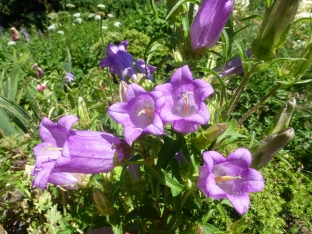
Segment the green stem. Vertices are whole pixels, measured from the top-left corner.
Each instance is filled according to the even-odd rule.
[[[65,195],[63,190],[61,190],[62,199],[63,211],[63,215],[66,216],[66,202]]]
[[[281,87],[282,87],[282,84],[279,84],[277,85],[265,96],[249,110],[244,116],[239,119],[237,125],[241,125],[243,121],[245,121],[248,116],[250,115],[259,108],[260,104],[261,105],[270,97]]]
[[[244,74],[244,76],[242,81],[235,91],[235,92],[231,100],[229,108],[227,115],[229,118],[236,105],[246,85],[250,79],[252,73],[248,72]]]

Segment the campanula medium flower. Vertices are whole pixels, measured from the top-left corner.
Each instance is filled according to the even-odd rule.
[[[244,214],[248,210],[250,203],[249,192],[260,192],[264,187],[264,180],[261,174],[257,170],[250,168],[252,157],[248,149],[244,148],[239,148],[234,151],[226,158],[218,152],[214,151],[207,151],[203,153],[203,157],[205,165],[200,167],[199,172],[199,178],[196,186],[205,194],[209,197],[219,200],[220,199],[227,198],[232,204],[239,214]]]
[[[201,48],[210,48],[214,46],[219,39],[223,29],[226,24],[229,17],[232,12],[234,3],[235,0],[204,0],[191,26],[190,31],[192,50],[194,51]]]
[[[122,80],[127,81],[127,79],[131,78],[135,80],[141,76],[145,76],[150,79],[152,79],[152,75],[156,68],[152,66],[146,65],[144,61],[139,59],[140,60],[135,60],[131,54],[127,52],[127,47],[129,43],[128,41],[123,41],[117,46],[113,44],[109,44],[106,49],[106,53],[107,57],[102,59],[100,62],[100,67],[109,67],[112,74],[117,74]]]
[[[43,76],[43,72],[41,68],[39,67],[37,63],[36,63],[32,65],[32,68],[35,70],[37,78],[42,78]]]
[[[60,183],[62,177],[66,181],[74,182],[73,174],[68,173],[82,173],[86,174],[105,173],[114,169],[115,163],[119,164],[124,157],[123,149],[124,143],[117,137],[111,134],[101,132],[78,130],[71,130],[72,125],[79,119],[76,116],[70,115],[63,117],[56,123],[45,117],[40,124],[39,131],[42,142],[34,148],[34,154],[36,159],[36,163],[32,175],[35,176],[33,185],[45,190],[48,182],[55,184],[63,185],[65,184]]]
[[[193,80],[192,74],[187,65],[185,65],[174,72],[171,79],[171,83],[162,84],[155,87],[155,91],[159,91],[163,93],[166,98],[165,104],[160,111],[160,116],[164,123],[170,122],[174,130],[185,134],[197,131],[198,127],[208,123],[210,116],[207,106],[204,101],[209,96],[214,93],[214,91],[211,85],[203,80],[199,79]]]
[[[64,76],[64,80],[70,83],[71,82],[74,80],[74,75],[71,73],[67,73],[65,77]]]
[[[128,86],[125,94],[126,98],[126,102],[123,102],[114,104],[108,108],[108,113],[116,122],[124,125],[124,136],[126,141],[130,146],[143,132],[148,133],[155,135],[159,135],[164,134],[164,130],[163,123],[159,116],[158,111],[164,104],[165,98],[161,92],[156,91],[148,92],[141,87],[137,84],[134,83],[129,85]]]

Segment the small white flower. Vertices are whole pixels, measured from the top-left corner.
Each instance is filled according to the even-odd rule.
[[[97,7],[101,9],[104,9],[105,7],[105,5],[103,4],[98,4]]]
[[[81,17],[81,13],[77,13],[73,14],[73,16],[77,18]]]
[[[78,23],[81,24],[82,20],[81,18],[77,18],[73,21]]]
[[[104,25],[100,28],[102,28],[104,30],[108,29],[108,27]]]
[[[88,18],[92,18],[96,15],[94,13],[90,13],[88,16]]]
[[[64,31],[60,31],[62,30],[56,32],[59,34],[60,34],[64,35]]]
[[[51,30],[56,30],[57,26],[54,24],[51,25],[46,29]]]
[[[95,18],[95,20],[101,20],[101,16],[100,15],[96,15]]]
[[[9,46],[14,45],[17,43],[14,41],[9,41],[8,44]]]
[[[112,14],[107,14],[107,17],[112,18],[115,16]]]
[[[114,26],[118,27],[122,24],[121,23],[117,21],[117,22],[114,23]]]

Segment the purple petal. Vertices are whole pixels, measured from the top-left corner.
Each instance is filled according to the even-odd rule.
[[[228,162],[229,160],[232,164],[236,163],[235,164],[240,166],[244,168],[248,168],[251,164],[252,160],[252,158],[251,154],[249,150],[245,148],[239,148],[237,149],[231,153],[230,153],[228,157]]]
[[[226,162],[226,158],[223,155],[216,151],[207,151],[203,153],[203,158],[206,166],[212,169],[213,167],[214,166],[224,162]]]
[[[192,132],[196,132],[198,128],[200,125],[192,122],[188,122],[188,121],[182,119],[182,120],[173,121],[172,124],[173,129],[178,132],[185,134]]]
[[[206,181],[206,187],[207,195],[212,198],[215,199],[220,200],[218,199],[226,198],[226,194],[224,190],[223,190],[218,186],[217,186],[215,182],[215,178],[213,174],[209,174]]]
[[[143,94],[146,94],[147,92],[146,90],[139,85],[134,83],[129,85],[128,86],[128,87],[126,91],[126,97],[127,101],[129,101],[136,98],[137,97]]]
[[[78,117],[73,115],[69,115],[65,116],[60,119],[59,120],[57,124],[57,126],[63,129],[65,129],[67,134],[68,134],[68,133],[74,124],[74,123],[78,121]]]
[[[144,129],[138,128],[125,126],[124,129],[124,136],[126,141],[129,145],[133,145],[131,144],[142,134],[143,130]]]
[[[189,85],[192,84],[193,80],[193,76],[188,66],[189,65],[185,65],[174,72],[172,76],[171,81],[172,87],[177,88],[185,85]],[[184,91],[192,91],[188,89]]]
[[[227,197],[238,213],[242,215],[242,214],[246,213],[249,207],[250,203],[250,198],[248,193],[241,193],[243,194],[235,195],[227,195]]]
[[[214,93],[214,91],[211,85],[203,80],[199,79],[195,79],[197,80],[194,80],[195,91],[194,92],[196,93],[196,97],[200,97],[198,99],[199,102],[202,102],[208,97],[212,94]]]
[[[78,183],[78,179],[71,174],[71,173],[60,172],[58,173],[51,173],[49,177],[48,182],[53,184],[55,185],[59,185],[68,189],[73,189],[77,188],[74,186]]]

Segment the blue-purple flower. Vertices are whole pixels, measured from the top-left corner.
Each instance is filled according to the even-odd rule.
[[[234,151],[226,158],[218,152],[214,151],[207,151],[203,153],[203,157],[205,165],[200,167],[199,172],[199,178],[196,186],[205,194],[209,197],[219,200],[220,199],[227,198],[232,204],[239,214],[244,214],[248,210],[250,203],[249,192],[260,192],[264,187],[264,180],[261,174],[257,170],[250,168],[252,157],[248,149],[244,148],[239,148]]]
[[[71,82],[74,80],[74,75],[73,74],[68,72],[65,76],[64,79],[65,81],[70,83]]]
[[[197,131],[199,126],[207,124],[210,118],[210,115],[207,106],[204,101],[209,96],[214,93],[212,86],[203,80],[199,79],[193,80],[192,74],[187,65],[185,65],[174,72],[171,79],[171,83],[162,84],[155,87],[155,91],[159,91],[163,93],[166,98],[165,104],[160,111],[160,116],[163,122],[166,123],[170,122],[174,130],[185,134]]]
[[[136,80],[144,76],[153,81],[152,73],[153,74],[156,68],[156,67],[145,64],[144,60],[140,59],[136,61],[131,54],[127,52],[127,47],[129,43],[128,41],[123,41],[117,46],[113,44],[109,44],[106,49],[106,56],[108,57],[103,58],[100,62],[100,67],[109,67],[112,74],[117,74],[123,81],[127,81],[128,79],[132,79]]]
[[[165,98],[161,92],[156,91],[148,92],[138,85],[134,83],[129,85],[128,86],[125,94],[126,98],[126,102],[123,102],[114,104],[108,108],[108,113],[116,122],[124,125],[124,136],[126,141],[130,146],[143,132],[148,133],[155,135],[159,135],[164,134],[164,130],[163,123],[159,115],[158,111],[164,104]]]
[[[101,132],[78,130],[71,130],[72,125],[79,119],[75,116],[69,115],[60,119],[56,124],[46,117],[40,123],[39,131],[42,142],[34,148],[34,154],[36,158],[36,163],[32,174],[34,177],[33,185],[45,190],[48,182],[58,185],[64,186],[73,185],[78,181],[73,173],[78,173],[91,174],[108,172],[114,169],[115,165],[121,163],[124,157],[122,147],[124,143],[117,137],[111,134]]]
[[[192,50],[194,51],[201,48],[210,48],[214,46],[219,39],[223,29],[226,24],[229,17],[232,12],[235,0],[204,0],[191,26],[190,31]]]

